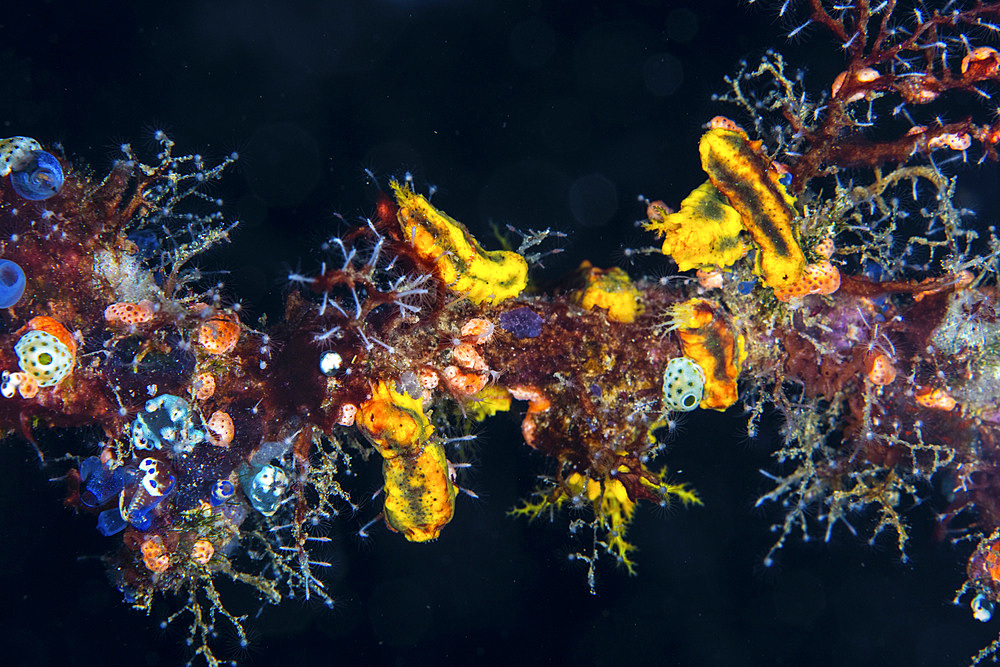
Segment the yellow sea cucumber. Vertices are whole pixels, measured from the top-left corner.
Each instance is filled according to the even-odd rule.
[[[475,304],[489,303],[495,304],[518,295],[526,287],[528,266],[524,258],[512,250],[485,251],[462,224],[435,208],[421,195],[416,194],[407,186],[392,180],[390,184],[398,205],[398,219],[405,236],[421,258],[434,264],[436,273],[449,290],[463,294]]]

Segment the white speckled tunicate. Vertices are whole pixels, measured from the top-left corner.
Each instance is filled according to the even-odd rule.
[[[32,151],[42,151],[41,145],[35,140],[29,137],[16,136],[7,138],[0,139],[0,177],[5,177],[9,175],[14,167],[22,161],[30,157]]]
[[[664,373],[663,386],[663,401],[666,409],[674,411],[691,411],[697,408],[702,399],[705,382],[705,376],[701,367],[694,361],[687,357],[678,357],[670,360]]]
[[[43,331],[29,331],[20,338],[14,347],[19,360],[19,365],[22,370],[35,378],[40,388],[54,386],[70,373],[74,362],[73,355],[66,345],[53,335]]]

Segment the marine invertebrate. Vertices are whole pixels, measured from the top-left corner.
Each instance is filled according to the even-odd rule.
[[[519,294],[527,284],[528,263],[517,253],[505,250],[485,251],[462,224],[436,209],[421,195],[415,194],[407,185],[392,181],[390,185],[396,198],[399,223],[405,236],[421,258],[433,265],[436,276],[451,291],[464,295],[476,304],[485,303],[496,304]]]
[[[24,272],[19,265],[9,260],[0,260],[0,308],[8,308],[16,305],[23,295],[26,283]]]
[[[20,368],[34,380],[38,387],[50,387],[59,384],[72,370],[75,360],[75,351],[54,335],[46,331],[32,330],[24,334],[14,346]]]
[[[577,269],[583,281],[583,286],[573,293],[573,299],[585,309],[599,308],[606,311],[608,319],[615,322],[632,323],[642,308],[639,292],[625,272],[617,266],[607,270],[598,269],[586,261]]]
[[[32,201],[40,201],[48,199],[58,193],[64,183],[64,175],[58,159],[50,153],[42,150],[32,150],[17,158],[10,166],[10,178],[11,184],[16,193],[23,198]]]
[[[687,357],[677,357],[669,361],[664,372],[663,385],[663,397],[664,407],[670,410],[683,411],[690,411],[696,409],[702,401],[706,379],[704,372],[696,362]]]
[[[710,181],[703,184],[693,191],[681,202],[680,209],[675,213],[669,212],[665,204],[659,201],[650,203],[647,209],[648,221],[645,226],[663,237],[662,253],[673,258],[681,271],[709,267],[728,267],[747,254],[748,248],[741,236],[745,230],[740,213],[730,205],[728,201]]]
[[[704,393],[699,405],[706,409],[723,410],[734,404],[738,397],[737,381],[747,354],[743,337],[739,332],[734,330],[732,321],[719,304],[703,299],[692,299],[675,305],[671,311],[672,322],[671,329],[676,331],[686,358],[692,360],[704,373]],[[685,376],[691,386],[697,385],[690,371]],[[685,406],[684,398],[692,394],[682,390],[678,395]],[[664,388],[666,396],[666,379]]]

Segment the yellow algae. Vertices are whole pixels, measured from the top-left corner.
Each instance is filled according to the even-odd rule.
[[[384,510],[386,524],[392,529],[403,534],[409,542],[424,542],[437,539],[445,525],[453,518],[457,492],[450,476],[449,466],[443,446],[439,443],[427,443],[416,456],[399,456],[385,459],[383,463],[385,501]]]
[[[747,353],[742,335],[734,331],[729,319],[719,304],[705,299],[691,299],[674,306],[671,311],[673,327],[677,332],[684,354],[698,364],[705,374],[705,388],[699,407],[706,409],[723,410],[734,404],[738,398],[737,380]]]
[[[801,279],[805,263],[805,257],[796,239],[793,224],[795,217],[794,200],[773,174],[766,159],[744,134],[718,127],[702,135],[699,148],[703,168],[709,176],[712,183],[741,215],[743,224],[758,248],[757,269],[767,285],[773,288],[782,288]]]
[[[572,299],[586,309],[600,308],[606,310],[608,319],[616,322],[631,323],[642,310],[640,294],[625,271],[617,267],[606,270],[595,268],[589,261],[584,261],[578,269],[585,282],[584,287],[572,293]]]
[[[361,431],[386,459],[402,455],[410,455],[420,451],[422,445],[434,430],[423,410],[422,400],[399,393],[384,382],[380,382],[373,388],[372,397],[359,406],[355,423]]]
[[[434,264],[436,274],[449,290],[464,295],[477,305],[484,303],[495,304],[519,294],[527,284],[527,262],[518,253],[506,250],[485,251],[462,224],[435,208],[421,195],[416,194],[407,186],[392,180],[390,184],[398,205],[398,219],[405,236],[421,258]]]
[[[532,520],[549,510],[560,509],[566,502],[575,507],[580,499],[585,499],[590,505],[594,514],[592,526],[600,535],[599,542],[632,576],[636,574],[635,564],[629,555],[635,547],[625,539],[639,498],[644,498],[666,504],[673,498],[681,500],[684,505],[702,504],[697,495],[683,484],[673,484],[666,481],[667,471],[651,472],[641,463],[634,462],[632,467],[623,461],[605,476],[595,479],[592,471],[587,473],[573,472],[558,486],[550,492],[536,491],[533,498],[510,512],[514,515],[525,516]]]
[[[693,191],[682,201],[679,212],[667,213],[661,203],[655,202],[649,206],[649,221],[645,227],[656,232],[663,238],[662,253],[673,258],[681,271],[709,267],[728,267],[744,256],[749,248],[739,235],[744,229],[741,215],[729,205],[728,200],[708,181]]]

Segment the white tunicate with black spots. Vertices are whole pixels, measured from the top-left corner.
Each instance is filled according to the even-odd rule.
[[[691,411],[697,408],[702,399],[705,383],[705,376],[701,367],[694,361],[687,357],[679,357],[669,360],[663,378],[663,402],[666,409],[673,411]]]

